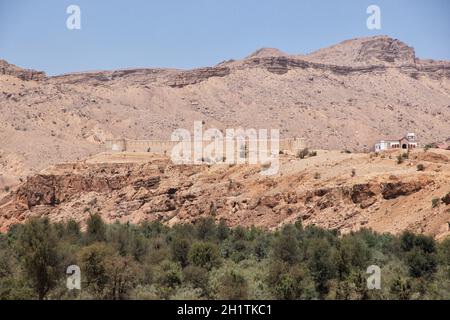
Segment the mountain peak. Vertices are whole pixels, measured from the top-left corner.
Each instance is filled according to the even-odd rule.
[[[264,47],[266,48],[261,48],[257,50],[251,54],[247,57],[246,58],[254,58],[273,57],[285,56],[289,55],[280,50],[275,48],[268,48]]]
[[[327,48],[321,49],[312,53],[307,56],[308,60],[313,60],[319,62],[340,65],[382,64],[389,65],[409,65],[415,63],[415,53],[414,49],[403,42],[385,35],[380,36],[366,37],[347,40]]]
[[[43,72],[29,69],[25,69],[18,67],[15,65],[9,63],[5,60],[0,60],[0,75],[8,75],[17,77],[23,80],[41,80],[45,78],[46,74]]]

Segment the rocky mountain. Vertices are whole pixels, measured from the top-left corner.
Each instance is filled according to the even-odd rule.
[[[414,66],[416,62],[415,50],[399,40],[384,36],[377,36],[370,38],[363,38],[348,40],[328,48],[319,50],[308,55],[307,59],[313,61],[317,61],[322,63],[344,65],[348,66],[363,65],[371,65]]]
[[[14,65],[10,64],[6,61],[4,60],[0,60],[0,75],[8,75],[16,77],[22,80],[27,81],[33,80],[38,81],[46,79],[46,75],[45,72],[26,69],[23,69]]]
[[[349,40],[307,55],[289,55],[275,49],[262,49],[241,60],[229,60],[212,67],[189,70],[161,69],[138,69],[76,73],[50,77],[41,72],[23,69],[0,61],[0,189],[16,184],[26,177],[52,164],[80,159],[101,152],[106,139],[116,137],[169,140],[171,132],[178,128],[192,129],[194,121],[199,120],[220,129],[242,127],[253,128],[280,129],[282,137],[303,136],[310,147],[320,149],[369,150],[377,139],[402,136],[405,132],[415,132],[420,143],[443,141],[450,136],[450,62],[444,61],[422,60],[416,57],[413,49],[401,41],[384,36]]]

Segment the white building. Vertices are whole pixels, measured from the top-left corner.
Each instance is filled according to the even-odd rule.
[[[398,139],[386,140],[381,140],[377,143],[375,145],[375,152],[378,152],[386,150],[395,149],[402,149],[406,150],[413,149],[418,147],[418,144],[414,133],[408,133],[403,137],[397,140]]]

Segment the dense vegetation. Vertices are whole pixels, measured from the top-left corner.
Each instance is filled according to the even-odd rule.
[[[53,224],[46,219],[33,219],[25,224],[15,226],[6,234],[0,235],[0,299],[450,299],[450,239],[439,243],[429,237],[406,232],[399,236],[380,234],[367,230],[341,236],[335,231],[329,231],[315,227],[303,227],[300,223],[285,226],[279,231],[271,232],[255,228],[228,228],[224,222],[216,224],[210,219],[199,220],[196,224],[177,225],[171,228],[156,222],[139,225],[119,224],[106,225],[97,214],[89,218],[86,231],[82,232],[79,224],[73,221]],[[66,267],[74,264],[81,267],[82,290],[67,290],[66,285]],[[369,290],[366,285],[367,269],[371,265],[381,266],[381,290]]]

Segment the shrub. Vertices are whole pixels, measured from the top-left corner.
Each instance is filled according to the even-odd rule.
[[[432,199],[432,208],[438,207],[440,203],[441,200],[438,198],[436,197]]]
[[[65,228],[64,230],[65,234],[63,236],[71,240],[78,241],[82,238],[82,235],[80,225],[79,223],[72,219],[71,219],[65,224]]]
[[[208,270],[197,266],[191,265],[190,265],[183,269],[183,280],[191,285],[195,288],[199,288],[202,289],[204,294],[207,294],[209,290],[208,287]]]
[[[204,269],[210,270],[214,267],[220,266],[220,257],[218,248],[215,244],[206,242],[199,242],[193,244],[189,252],[189,261],[193,264],[199,267],[206,268]]]
[[[309,151],[308,147],[303,149],[298,151],[297,153],[297,157],[301,159],[304,159],[308,157],[313,157],[317,156],[317,151]]]
[[[217,238],[221,241],[222,241],[228,238],[230,231],[230,230],[226,223],[224,219],[221,219],[217,227]]]
[[[425,166],[422,164],[418,164],[416,168],[417,168],[417,171],[424,171],[425,170]]]
[[[200,300],[202,297],[202,290],[198,288],[194,288],[187,286],[182,286],[177,288],[175,292],[168,298],[171,300]]]
[[[356,268],[357,270],[361,270],[368,265],[371,255],[371,253],[365,241],[364,241],[358,237],[351,235],[347,235],[342,238],[337,254],[336,259],[336,265],[337,265],[340,277],[346,276],[350,274],[352,268]]]
[[[160,264],[156,270],[156,280],[158,287],[160,293],[158,294],[163,298],[167,298],[173,293],[175,288],[182,284],[182,276],[181,269],[179,265],[169,260],[165,260]]]
[[[217,294],[220,299],[231,300],[243,300],[248,298],[248,283],[246,279],[239,273],[233,270],[232,270],[225,273],[219,280],[218,290]]]
[[[86,247],[85,247],[80,251],[78,259],[81,265],[83,276],[87,284],[89,290],[98,298],[103,298],[103,294],[108,283],[107,264],[107,259],[114,254],[113,248],[103,243],[95,243]]]
[[[318,179],[322,178],[321,177],[320,173],[316,172],[314,175],[314,179],[318,180]]]
[[[355,177],[356,173],[356,169],[354,168],[352,168],[351,173],[351,177]]]
[[[397,164],[400,164],[404,162],[404,157],[403,159],[402,155],[398,155],[396,159],[397,159]]]
[[[21,230],[18,241],[18,250],[23,262],[23,267],[27,278],[30,282],[39,300],[44,299],[50,290],[57,285],[57,281],[61,275],[60,269],[61,257],[57,249],[57,239],[55,235],[54,230],[48,219],[32,219],[25,224]]]
[[[204,240],[209,240],[214,238],[216,234],[216,228],[215,224],[214,219],[210,218],[202,218],[196,221],[195,225],[197,230],[197,235],[199,239]]]
[[[322,297],[328,293],[330,285],[330,280],[335,276],[337,269],[335,262],[335,251],[328,242],[324,239],[314,239],[313,241],[312,239],[308,248],[308,267],[315,282],[317,291]]]
[[[301,159],[302,159],[306,158],[309,153],[309,149],[308,148],[304,148],[304,149],[298,151],[297,153],[297,157]]]
[[[424,148],[424,150],[425,152],[432,148],[437,148],[437,147],[436,143],[428,143],[430,144],[426,144]]]
[[[413,292],[412,287],[411,281],[408,279],[404,279],[400,277],[398,277],[391,283],[390,290],[391,294],[392,294],[394,299],[405,300],[409,300],[411,297]]]
[[[190,242],[186,239],[175,238],[172,242],[171,245],[171,249],[173,260],[180,263],[181,266],[183,267],[187,266],[189,261],[188,259],[188,255],[190,247]]]
[[[432,253],[426,253],[418,247],[414,247],[406,256],[406,260],[409,270],[410,276],[417,278],[426,276],[431,278],[437,270],[437,258],[436,254]]]
[[[314,284],[305,267],[301,265],[297,265],[287,268],[281,264],[272,264],[269,268],[269,284],[276,299],[290,300],[299,299],[308,299],[317,298],[317,294],[314,288]]]
[[[90,243],[100,241],[105,241],[106,239],[106,226],[104,222],[99,214],[93,214],[95,215],[90,215],[90,216],[87,221],[87,229],[86,238],[89,244]]]
[[[446,204],[444,205],[449,205],[450,203],[450,192],[448,192],[445,196],[441,198],[442,202]]]
[[[297,237],[298,233],[298,229],[292,225],[288,225],[283,227],[278,238],[274,241],[272,246],[273,254],[276,259],[280,260],[289,264],[293,264],[298,263],[300,259],[299,244]]]
[[[255,242],[253,250],[256,258],[259,261],[267,257],[269,249],[269,242],[268,238],[262,235],[258,237],[257,237],[254,242]]]
[[[400,247],[405,252],[406,264],[408,267],[410,275],[417,278],[426,276],[431,278],[437,269],[437,249],[435,240],[429,236],[423,235],[416,235],[409,231],[404,232],[400,238]]]

